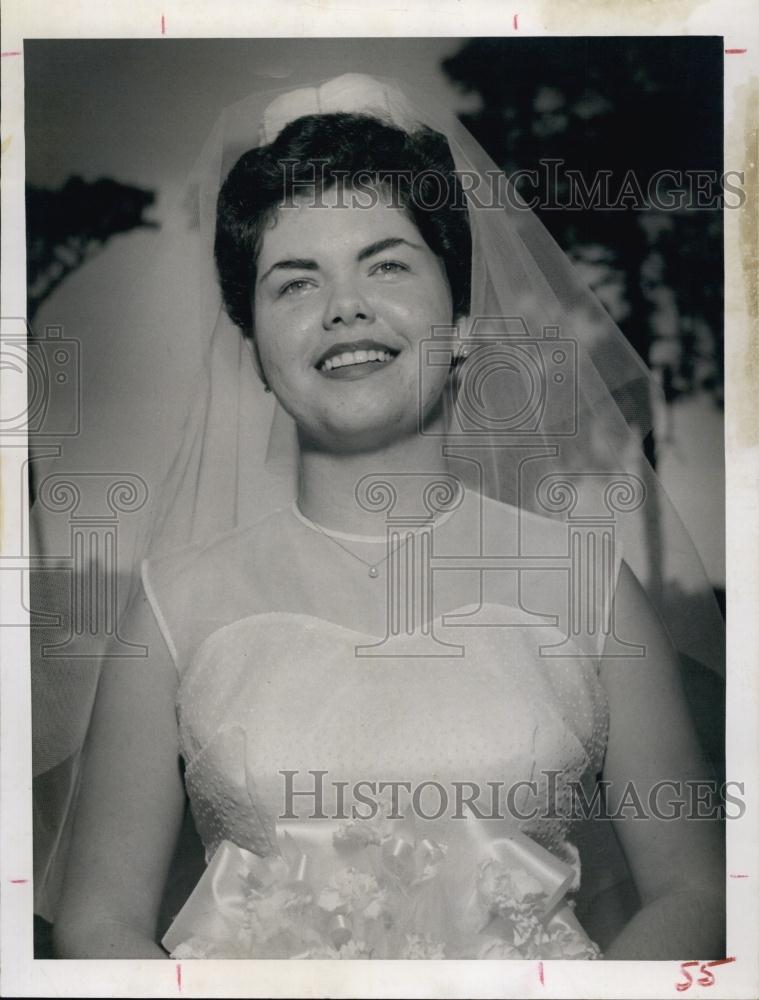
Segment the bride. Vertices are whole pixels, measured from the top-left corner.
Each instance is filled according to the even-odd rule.
[[[652,471],[641,464],[629,426],[637,392],[648,391],[648,375],[552,242],[466,132],[431,106],[422,111],[395,84],[350,74],[315,87],[255,98],[226,111],[205,149],[190,189],[198,207],[199,360],[186,422],[152,429],[141,444],[157,458],[171,428],[179,446],[132,550],[134,563],[144,559],[124,630],[148,648],[145,659],[104,657],[85,747],[75,758],[81,774],[60,902],[55,909],[55,945],[60,957],[387,957],[596,958],[602,953],[575,915],[573,893],[597,885],[597,906],[585,907],[606,959],[721,956],[724,877],[718,824],[692,822],[676,808],[686,782],[707,778],[678,677],[678,650],[699,649],[698,629],[668,608],[665,626],[635,572],[635,520],[664,495]],[[165,936],[157,931],[159,909],[188,798],[209,867]],[[599,857],[631,874],[638,906],[621,931],[603,933]],[[598,777],[624,859],[607,852],[610,823],[569,808],[593,797]],[[201,246],[213,231],[217,290]],[[139,354],[139,337],[120,351]]]

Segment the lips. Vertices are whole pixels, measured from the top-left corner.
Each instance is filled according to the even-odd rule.
[[[315,366],[320,374],[333,378],[358,378],[386,367],[393,361],[399,352],[385,343],[373,340],[363,340],[333,344],[322,354]]]

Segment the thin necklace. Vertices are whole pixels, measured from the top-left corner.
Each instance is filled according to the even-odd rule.
[[[296,499],[292,499],[291,508],[297,519],[309,527],[315,530],[363,565],[368,568],[368,576],[373,579],[377,579],[379,575],[379,569],[390,557],[400,551],[408,542],[410,537],[414,537],[433,525],[425,525],[415,531],[407,531],[406,536],[399,544],[386,553],[383,558],[374,562],[369,562],[350,549],[337,538],[335,533],[329,532],[317,523],[306,517],[299,508]],[[374,543],[385,542],[385,538],[374,536],[365,536],[363,540]],[[437,522],[438,527],[447,520],[453,510],[449,510]]]

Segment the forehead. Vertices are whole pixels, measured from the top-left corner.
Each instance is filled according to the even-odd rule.
[[[393,202],[390,194],[371,190],[357,192],[347,189],[340,191],[333,188],[324,192],[295,198],[289,206],[278,208],[263,233],[258,256],[258,265],[261,270],[285,255],[318,259],[330,255],[351,255],[372,243],[388,237],[399,237],[424,246],[424,241],[417,227],[406,211]]]

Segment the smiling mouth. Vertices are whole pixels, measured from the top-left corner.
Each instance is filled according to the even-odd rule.
[[[333,378],[357,378],[374,373],[389,366],[397,356],[399,352],[382,343],[369,340],[333,345],[321,357],[315,366],[320,374]]]

